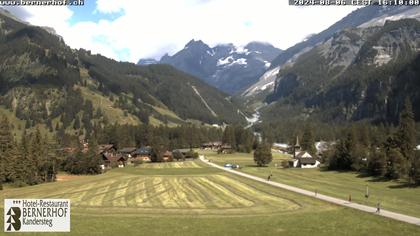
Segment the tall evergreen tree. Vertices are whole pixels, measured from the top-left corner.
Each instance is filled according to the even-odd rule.
[[[381,150],[375,150],[374,147],[372,151],[371,149],[371,153],[368,164],[368,173],[374,176],[385,176],[385,175],[387,171],[387,163],[386,154]]]
[[[11,148],[7,151],[6,155],[7,155],[9,160],[8,167],[9,171],[8,172],[9,176],[7,178],[12,182],[18,186],[23,186],[25,183],[26,175],[24,167],[25,163],[24,162],[23,156],[16,143],[13,144]]]
[[[20,150],[21,152],[23,165],[22,166],[24,178],[24,182],[28,184],[32,183],[31,182],[32,175],[30,171],[31,169],[31,162],[30,145],[29,140],[30,142],[30,136],[28,137],[26,130],[25,130],[22,135],[22,136],[20,144]]]
[[[411,181],[418,185],[420,185],[420,153],[418,150],[415,154],[415,156],[414,160],[412,164],[412,170],[410,178],[411,178]]]
[[[232,126],[227,126],[224,131],[223,137],[222,140],[223,143],[228,144],[232,146],[232,148],[236,149],[236,145],[235,128]]]
[[[0,190],[1,188],[2,190],[3,182],[7,180],[11,173],[11,170],[9,166],[10,161],[10,155],[9,150],[12,149],[13,145],[13,137],[11,131],[10,125],[8,120],[6,116],[1,118],[0,127]]]
[[[80,120],[79,116],[76,116],[75,119],[73,126],[73,129],[78,130],[79,130],[81,126],[80,127],[81,123],[80,125]]]
[[[39,169],[42,164],[42,161],[44,153],[44,143],[39,129],[36,129],[35,134],[31,135],[30,148],[30,172],[32,176],[31,180],[31,184],[36,184],[41,182],[42,180]]]
[[[388,164],[387,175],[388,177],[394,179],[398,179],[404,177],[406,177],[408,173],[408,162],[399,149],[393,148],[387,152],[387,157],[389,165]]]
[[[302,136],[301,147],[304,151],[306,151],[312,155],[316,155],[316,151],[315,142],[314,132],[311,126],[308,123],[305,128]]]
[[[0,153],[3,152],[4,152],[12,147],[13,143],[13,134],[12,136],[10,124],[7,118],[8,117],[2,117],[0,124]]]
[[[412,106],[410,101],[407,97],[404,104],[404,108],[400,115],[400,119],[398,131],[396,137],[397,143],[401,151],[401,153],[407,160],[411,161],[414,157],[414,152],[416,145],[416,131],[414,118],[414,114],[412,110]]]
[[[100,155],[97,152],[98,147],[97,142],[95,139],[91,139],[89,143],[89,147],[88,151],[85,155],[85,160],[87,160],[87,173],[85,174],[100,174],[102,170],[100,166],[102,163],[102,159]]]

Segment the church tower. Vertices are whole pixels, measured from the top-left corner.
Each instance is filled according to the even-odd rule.
[[[294,158],[296,158],[296,153],[300,152],[301,151],[301,147],[299,141],[299,136],[296,137],[296,142],[294,146],[293,153]]]

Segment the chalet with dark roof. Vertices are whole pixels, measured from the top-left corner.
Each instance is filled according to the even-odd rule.
[[[135,160],[139,160],[145,162],[151,162],[152,148],[150,147],[142,147],[133,152],[133,157]]]
[[[106,154],[102,154],[103,165],[103,169],[109,169],[115,166],[116,167],[122,168],[126,166],[127,163],[126,160],[123,155],[119,154],[105,153]]]
[[[210,142],[204,143],[201,145],[201,149],[206,150],[217,150],[222,146],[222,142],[216,141],[218,142]]]

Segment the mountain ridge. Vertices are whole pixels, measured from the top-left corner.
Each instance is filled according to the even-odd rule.
[[[321,32],[313,35],[307,39],[285,50],[277,57],[273,60],[269,69],[259,78],[257,82],[246,89],[240,96],[241,97],[249,99],[255,95],[257,97],[261,97],[260,93],[268,94],[274,89],[274,82],[277,76],[275,75],[284,67],[293,65],[299,56],[307,52],[320,43],[331,38],[334,34],[347,28],[364,27],[383,25],[387,19],[401,19],[409,17],[414,17],[420,20],[420,15],[418,9],[407,6],[392,7],[386,6],[368,6],[356,10],[351,13]]]
[[[22,23],[0,13],[0,105],[11,112],[18,119],[26,123],[25,127],[29,128],[39,125],[47,126],[50,131],[56,131],[63,127],[68,130],[80,127],[79,123],[83,124],[85,134],[90,132],[94,126],[106,123],[136,124],[149,123],[154,125],[211,124],[239,123],[245,122],[245,118],[238,112],[239,106],[230,100],[226,94],[220,92],[196,78],[167,65],[160,65],[140,66],[130,63],[116,61],[83,49],[75,50],[66,45],[63,39],[43,28]],[[209,106],[217,116],[213,116],[207,107]],[[200,96],[195,92],[199,91]]]
[[[366,119],[376,122],[394,123],[398,121],[398,115],[406,97],[411,99],[416,114],[420,113],[418,109],[420,101],[416,91],[420,88],[418,83],[414,80],[420,76],[418,69],[420,54],[420,21],[413,19],[405,19],[397,21],[386,21],[385,26],[375,26],[368,28],[355,28],[342,31],[298,57],[296,63],[280,70],[273,92],[266,100],[270,105],[264,109],[263,117],[273,120],[282,115],[277,112],[293,104],[295,108],[295,117],[302,117],[318,119],[325,121],[358,121]],[[420,120],[417,115],[416,120]]]
[[[183,49],[171,56],[167,54],[162,57],[159,61],[140,59],[138,64],[144,64],[150,62],[161,64],[169,64],[183,71],[193,75],[201,79],[207,83],[231,95],[240,92],[255,81],[270,65],[270,61],[278,55],[282,51],[268,43],[262,42],[251,42],[241,48],[232,44],[221,44],[211,47],[200,40],[193,40],[187,43]]]

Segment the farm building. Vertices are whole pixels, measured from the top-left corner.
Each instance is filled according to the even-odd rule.
[[[119,150],[118,149],[118,153],[122,155],[125,159],[126,160],[126,164],[130,165],[134,164],[134,154],[137,149],[135,148],[123,148]]]
[[[118,149],[118,153],[119,153],[129,158],[131,158],[136,150],[138,149],[134,148],[123,148],[119,150]]]
[[[152,148],[150,147],[142,147],[133,152],[133,156],[135,160],[139,160],[145,162],[151,162]]]
[[[114,145],[112,144],[102,144],[98,146],[98,153],[101,154],[107,154],[111,153],[112,154],[116,154],[117,152],[117,151]]]
[[[315,168],[319,167],[320,163],[316,158],[312,157],[308,152],[304,151],[299,151],[301,152],[296,153],[294,158],[293,159],[289,161],[289,166],[293,168]]]
[[[218,150],[218,153],[226,154],[230,154],[234,153],[234,150],[232,146],[227,144],[222,145]]]
[[[208,150],[215,150],[219,149],[222,145],[222,142],[207,142],[209,143],[204,143],[201,145],[201,149]]]
[[[106,153],[102,155],[103,162],[102,169],[108,169],[113,167],[116,166],[120,168],[122,168],[126,166],[126,159],[120,154],[116,154]]]

